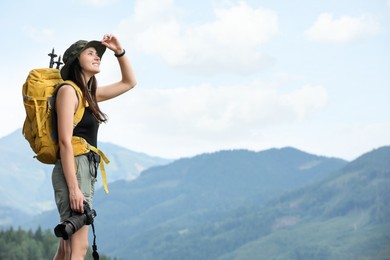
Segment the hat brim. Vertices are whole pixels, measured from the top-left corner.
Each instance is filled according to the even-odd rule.
[[[95,49],[97,53],[100,58],[101,59],[106,50],[106,46],[104,45],[99,41],[92,40],[94,41],[89,41],[78,53],[77,55],[76,55],[66,62],[66,64],[62,67],[60,72],[63,79],[66,80],[69,78],[69,69],[71,65],[78,57],[81,53],[82,52],[88,48],[92,47],[95,48]]]

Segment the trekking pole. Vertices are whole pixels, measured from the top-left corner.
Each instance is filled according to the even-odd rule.
[[[58,56],[54,53],[54,48],[53,48],[51,53],[48,54],[49,57],[50,55],[50,59],[49,68],[53,68],[54,62],[54,58]]]
[[[56,69],[59,69],[60,67],[61,64],[62,66],[63,62],[61,62],[61,54],[56,62],[54,62],[56,65]]]

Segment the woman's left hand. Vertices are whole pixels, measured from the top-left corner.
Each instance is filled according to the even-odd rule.
[[[113,51],[114,51],[115,54],[119,54],[123,52],[123,49],[119,41],[116,36],[115,36],[111,34],[105,34],[101,42],[104,45],[109,49]]]

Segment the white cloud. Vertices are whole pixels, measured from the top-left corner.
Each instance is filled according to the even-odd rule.
[[[22,28],[23,33],[24,33],[31,39],[35,42],[40,43],[44,43],[49,42],[56,37],[54,36],[56,35],[54,30],[47,28],[38,28],[31,26],[26,26]]]
[[[225,147],[248,146],[253,138],[262,135],[264,130],[271,127],[299,123],[305,120],[307,116],[324,106],[327,101],[327,93],[323,87],[308,85],[286,93],[274,88],[263,86],[256,82],[245,86],[221,86],[217,87],[207,85],[184,88],[160,89],[136,89],[128,96],[111,103],[108,107],[101,107],[110,117],[109,127],[113,129],[106,136],[103,129],[100,135],[101,139],[128,146],[139,151],[163,155],[175,156],[197,152],[206,152],[208,147],[213,147],[217,150]]]
[[[305,119],[308,114],[322,107],[326,104],[327,100],[327,93],[325,89],[321,86],[311,85],[307,85],[295,90],[290,93],[285,97],[286,101],[294,112],[294,115],[301,120]]]
[[[122,22],[120,29],[122,35],[129,35],[129,41],[133,40],[138,50],[149,54],[161,56],[165,62],[172,66],[210,73],[224,71],[237,73],[242,72],[255,71],[267,64],[270,60],[260,52],[259,48],[273,37],[278,31],[278,18],[275,12],[260,8],[256,9],[243,2],[228,8],[214,9],[214,20],[200,24],[185,25],[180,19],[182,12],[173,6],[173,1],[166,0],[161,2],[149,1],[137,1],[134,16]]]
[[[315,22],[305,33],[308,39],[319,42],[336,43],[344,43],[359,40],[366,37],[378,34],[380,31],[380,27],[379,23],[372,18],[364,15],[357,17],[347,16],[343,16],[338,19],[334,18],[332,13],[324,13],[319,16]]]
[[[387,7],[390,8],[390,0],[388,0],[387,3]]]
[[[181,10],[175,7],[173,0],[159,0],[158,2],[154,0],[136,0],[135,3],[135,8],[134,15],[132,18],[136,21],[137,25],[150,25],[156,22],[165,22],[176,19],[180,14]]]
[[[80,0],[81,2],[86,4],[90,6],[98,7],[102,7],[112,4],[116,2],[116,0]]]

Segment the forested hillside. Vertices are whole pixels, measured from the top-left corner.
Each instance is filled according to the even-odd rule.
[[[96,207],[101,214],[98,221],[99,229],[103,231],[104,250],[119,256],[131,255],[138,259],[213,259],[246,243],[262,232],[258,227],[266,224],[257,218],[259,212],[270,199],[289,191],[319,181],[336,172],[347,164],[343,160],[312,155],[293,148],[284,148],[255,152],[244,150],[224,151],[178,160],[168,165],[153,168],[142,173],[138,179],[132,182],[117,182],[112,185],[112,191],[109,197],[96,195]],[[245,211],[248,215],[241,216]]]
[[[118,181],[110,185],[110,194],[96,193],[94,207],[98,213],[95,221],[100,251],[108,255],[129,259],[177,260],[279,259],[307,260],[318,259],[387,259],[390,254],[390,213],[388,188],[390,184],[390,145],[367,153],[351,162],[309,154],[293,148],[274,149],[258,152],[243,150],[224,151],[177,160],[167,165],[150,168],[133,181]],[[32,225],[53,229],[58,215],[53,211],[39,216]]]
[[[389,259],[390,253],[390,207],[388,203],[390,196],[388,189],[390,185],[390,147],[383,147],[364,155],[349,164],[336,174],[314,185],[291,192],[270,201],[263,209],[259,210],[257,220],[262,226],[265,232],[256,238],[235,250],[224,255],[221,259],[252,259],[256,256],[261,256],[267,259]],[[248,214],[240,214],[241,218]]]
[[[281,179],[276,167],[272,167],[267,177],[263,176],[259,179],[248,178],[248,169],[253,169],[253,164],[235,176],[236,169],[230,172],[225,167],[222,175],[218,175],[217,160],[204,155],[203,169],[193,160],[178,163],[180,170],[160,171],[159,175],[154,171],[146,172],[144,177],[133,183],[117,183],[115,188],[119,193],[113,204],[106,200],[103,204],[102,217],[99,221],[110,220],[104,224],[99,222],[103,227],[105,236],[112,244],[105,243],[104,250],[119,256],[131,255],[137,259],[292,259],[386,259],[390,252],[390,212],[389,205],[390,195],[387,191],[390,184],[390,147],[384,147],[366,154],[316,182],[283,192],[264,203],[263,197],[264,191],[273,192],[270,183],[280,183],[279,190],[286,183],[286,179]],[[293,169],[296,161],[285,158],[278,153],[279,157],[278,163],[283,167]],[[261,175],[267,172],[263,165],[256,168]],[[160,180],[154,184],[146,180],[153,177]],[[246,178],[251,182],[244,185],[239,181]],[[158,188],[159,192],[153,193],[147,190]],[[247,201],[237,194],[247,194]],[[213,171],[205,170],[213,165]],[[227,155],[228,161],[235,161]],[[106,212],[109,206],[112,211]],[[290,176],[296,177],[291,171]],[[221,187],[227,187],[224,192]]]
[[[20,229],[16,229],[11,228],[7,230],[0,231],[0,259],[9,260],[42,260],[53,259],[58,245],[58,238],[55,237],[50,230],[43,231],[39,227],[35,232],[31,231],[27,231]],[[89,250],[85,259],[88,260],[93,260],[91,250]],[[101,260],[108,260],[113,259],[102,254],[99,254]],[[114,258],[113,260],[118,259]]]

